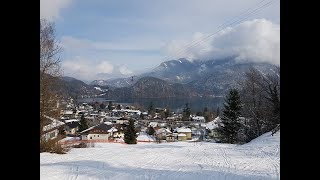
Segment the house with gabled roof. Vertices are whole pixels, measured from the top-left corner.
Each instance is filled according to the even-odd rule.
[[[59,129],[64,127],[65,125],[65,123],[58,120],[54,118],[48,116],[44,116],[48,121],[48,123],[43,127],[42,132],[43,130],[42,138],[46,141],[50,139],[56,139],[59,133]]]
[[[81,132],[80,132],[82,141],[83,140],[109,140],[109,139],[111,136],[111,131],[109,131],[112,127],[113,126],[109,125],[103,123],[89,128]]]

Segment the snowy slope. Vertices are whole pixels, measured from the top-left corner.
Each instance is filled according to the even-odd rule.
[[[224,179],[230,180],[247,179],[279,179],[280,166],[280,131],[273,136],[269,132],[245,145],[237,145],[223,144],[204,142],[178,142],[157,144],[155,143],[140,143],[136,145],[131,145],[111,143],[98,143],[94,148],[72,149],[68,154],[62,155],[43,153],[40,154],[40,175],[41,179],[109,179],[181,179],[185,180],[192,179],[213,179],[217,180]]]

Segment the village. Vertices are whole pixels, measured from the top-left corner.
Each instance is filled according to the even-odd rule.
[[[61,110],[60,119],[55,119],[47,116],[48,121],[47,125],[43,127],[44,132],[43,136],[46,140],[58,138],[59,136],[59,143],[66,146],[70,146],[84,142],[90,143],[99,142],[111,142],[124,143],[124,135],[125,129],[128,125],[130,119],[134,120],[134,126],[137,133],[137,142],[146,142],[163,143],[183,141],[208,141],[217,142],[219,139],[218,134],[215,129],[218,127],[221,122],[219,117],[212,118],[211,121],[207,122],[204,116],[200,116],[195,114],[190,114],[189,120],[183,120],[182,113],[168,112],[169,110],[162,108],[154,108],[154,112],[144,111],[141,107],[139,108],[129,105],[116,103],[111,101],[106,105],[103,103],[74,103],[74,99],[70,98],[69,99],[61,102],[59,106]],[[81,125],[85,122],[85,126]]]

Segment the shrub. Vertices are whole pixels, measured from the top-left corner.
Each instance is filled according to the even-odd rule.
[[[60,154],[64,154],[69,151],[69,149],[61,146],[62,145],[58,143],[59,138],[58,140],[58,138],[55,139],[43,140],[40,141],[40,153],[43,152],[47,152]]]

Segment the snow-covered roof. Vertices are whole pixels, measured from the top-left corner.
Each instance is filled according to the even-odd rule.
[[[107,121],[105,122],[104,123],[104,124],[111,125],[112,123]]]
[[[70,120],[65,120],[65,123],[74,122],[79,122],[81,120],[75,119],[68,119]]]
[[[67,110],[63,113],[66,115],[72,115],[73,113],[73,111]]]
[[[190,132],[191,134],[191,129],[189,128],[177,128],[177,132],[179,133],[184,132]]]
[[[52,121],[51,123],[43,127],[43,131],[47,131],[63,125],[65,124],[65,123],[51,117],[45,115],[43,116]]]
[[[109,132],[117,132],[118,130],[114,127],[112,127],[112,128],[107,131]]]
[[[144,132],[142,132],[138,135],[137,140],[138,141],[155,141],[155,139],[146,133]]]
[[[151,122],[150,121],[149,126],[154,127],[158,126],[158,122]]]
[[[88,131],[94,128],[94,127],[99,126],[97,125],[95,126],[93,126],[85,130],[80,132],[80,134]]]
[[[219,126],[213,121],[211,121],[206,124],[206,128],[211,130],[216,128]]]
[[[186,134],[180,133],[182,134],[178,134],[178,136],[186,136]]]
[[[195,116],[191,118],[194,120],[204,120],[206,119],[202,116]]]

